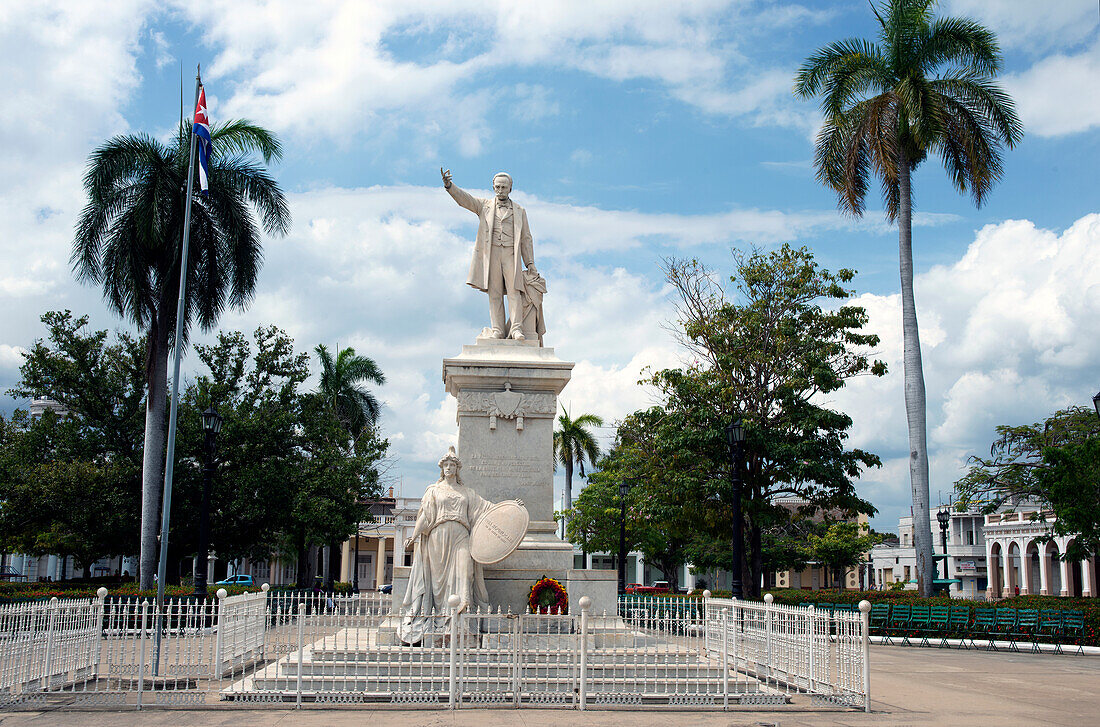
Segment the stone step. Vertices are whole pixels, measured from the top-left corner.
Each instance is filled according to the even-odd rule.
[[[315,647],[309,652],[310,661],[316,662],[352,664],[357,663],[396,663],[411,664],[440,663],[449,664],[449,652],[445,650],[429,650],[392,647],[380,647],[370,650],[321,648]],[[588,664],[616,663],[677,664],[698,664],[703,657],[696,651],[621,650],[592,650],[587,653]],[[468,649],[463,652],[461,658],[464,662],[479,664],[494,662],[508,662],[515,659],[515,652],[511,650]],[[574,660],[579,658],[574,650],[553,652],[522,652],[521,659],[523,663],[559,663],[572,652]]]
[[[331,677],[337,680],[371,676],[402,678],[413,672],[420,678],[435,679],[448,679],[450,673],[449,664],[370,663],[328,662],[303,662],[301,672],[304,677]],[[657,665],[640,663],[606,664],[588,664],[587,669],[591,679],[624,677],[650,679],[699,679],[721,681],[722,668],[708,665],[688,666],[675,664]],[[542,679],[572,679],[578,668],[577,664],[524,664],[521,673]],[[466,665],[465,673],[480,677],[510,679],[515,667],[512,661]],[[297,661],[280,664],[279,677],[296,677],[299,672]]]
[[[417,676],[374,679],[362,677],[352,678],[321,679],[302,677],[302,692],[326,692],[388,694],[407,692],[447,691],[449,683],[447,679],[432,680]],[[648,695],[695,694],[721,694],[722,686],[721,679],[678,679],[674,682],[637,678],[600,679],[590,677],[585,685],[589,693],[624,693]],[[494,677],[467,676],[459,682],[461,690],[469,693],[512,692],[513,680]],[[560,693],[569,694],[579,687],[576,679],[540,678],[521,684],[521,692]],[[256,676],[247,684],[230,689],[240,692],[255,691],[269,692],[295,690],[297,679],[271,678]],[[730,681],[729,686],[730,693],[755,694],[764,691],[759,683],[752,681]]]

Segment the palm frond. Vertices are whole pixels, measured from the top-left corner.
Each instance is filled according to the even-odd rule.
[[[999,45],[994,33],[977,22],[967,18],[943,17],[932,21],[918,46],[918,62],[925,73],[930,74],[942,64],[955,64],[988,75],[994,75],[1001,71],[1003,63]]]
[[[242,120],[231,120],[221,124],[216,124],[211,130],[212,147],[219,155],[223,152],[246,155],[252,153],[259,153],[266,164],[281,159],[282,154],[282,144],[273,133],[249,121]]]

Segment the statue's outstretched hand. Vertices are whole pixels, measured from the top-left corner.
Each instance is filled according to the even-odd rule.
[[[445,189],[449,189],[452,183],[452,175],[450,170],[444,170],[441,166],[441,174]]]
[[[414,543],[414,539],[410,537],[405,539],[404,544],[404,550],[407,551],[411,549]]]
[[[526,507],[525,506],[524,502],[520,499],[517,498],[515,501],[519,506],[524,507]]]

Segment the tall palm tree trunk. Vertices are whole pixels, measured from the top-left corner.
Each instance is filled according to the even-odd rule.
[[[165,462],[168,349],[168,337],[166,327],[161,320],[153,324],[148,337],[148,354],[150,358],[147,380],[147,404],[143,459],[139,572],[140,588],[144,590],[155,588],[154,575],[157,571],[158,551],[157,539]]]
[[[911,188],[910,167],[904,149],[900,154],[898,169],[899,187],[899,254],[902,307],[904,380],[904,391],[909,443],[909,458],[913,508],[912,521],[918,589],[921,596],[931,596],[933,583],[932,537],[929,515],[929,474],[926,429],[926,396],[914,295],[913,278]]]

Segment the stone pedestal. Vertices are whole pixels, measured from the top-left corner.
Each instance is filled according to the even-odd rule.
[[[558,396],[569,380],[573,363],[558,359],[552,348],[539,347],[537,342],[479,338],[474,345],[465,345],[458,356],[443,360],[443,380],[448,393],[457,398],[458,452],[463,464],[460,475],[465,484],[489,501],[521,499],[532,517],[527,533],[517,550],[504,560],[485,569],[486,585],[492,605],[523,611],[530,586],[543,575],[558,579],[566,586],[572,604],[585,594],[593,599],[593,610],[615,612],[615,574],[610,571],[574,570],[572,546],[558,538],[554,512],[553,485],[554,470],[553,435]]]

